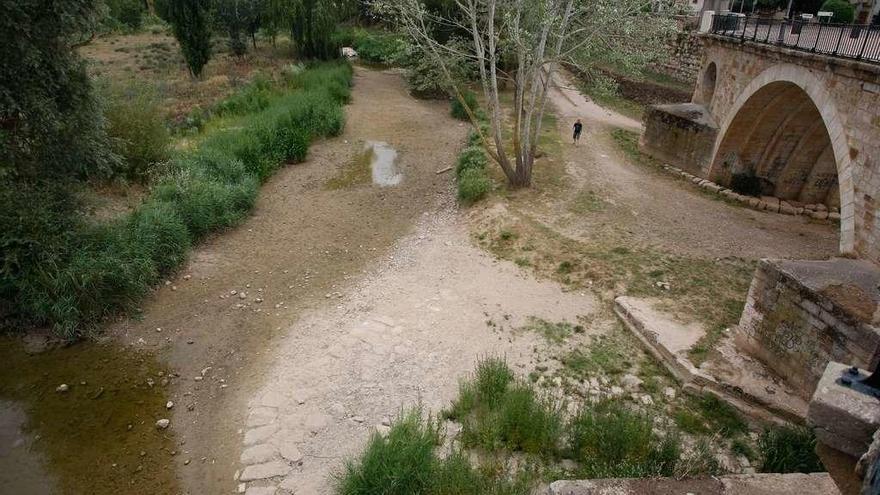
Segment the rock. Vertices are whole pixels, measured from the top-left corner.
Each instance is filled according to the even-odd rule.
[[[273,446],[265,443],[246,448],[239,459],[241,463],[246,465],[259,464],[270,461],[275,458],[275,456],[278,452]]]
[[[265,442],[275,434],[278,429],[278,425],[274,424],[270,424],[270,425],[254,428],[247,431],[244,436],[244,445],[253,445]]]
[[[238,486],[238,493],[243,494],[246,492],[246,484],[244,483],[239,483]]]
[[[619,396],[624,394],[624,389],[618,386],[612,386],[610,390],[610,394],[614,396]]]
[[[299,464],[303,459],[303,455],[298,448],[294,445],[289,443],[281,446],[279,450],[282,457],[287,460],[294,464]]]
[[[173,401],[168,401],[166,404],[166,409],[170,410],[171,409],[175,406],[174,405]]]
[[[230,293],[230,295],[234,296],[238,294],[238,291],[236,290],[231,290]]]
[[[653,405],[654,403],[653,399],[650,395],[646,394],[642,395],[639,399],[641,403],[647,406]]]
[[[250,481],[259,480],[287,475],[291,469],[287,464],[281,461],[272,461],[264,463],[252,465],[245,467],[240,477],[240,481]]]
[[[69,391],[69,386],[66,384],[61,384],[56,388],[56,392],[61,393],[65,393]]]
[[[672,387],[666,387],[664,390],[664,396],[667,400],[671,401],[675,399],[676,397],[676,392],[674,388]]]
[[[242,292],[238,294],[239,298],[243,300],[247,298],[247,296],[245,292]]]
[[[170,425],[170,420],[168,419],[162,418],[164,419],[159,419],[156,423],[156,428],[162,430],[167,429]]]
[[[277,487],[271,486],[262,486],[258,487],[254,486],[247,489],[244,495],[276,495],[277,491]]]
[[[816,210],[819,211],[827,211],[828,209],[826,205],[821,203],[817,203],[819,204],[816,204]]]
[[[834,212],[828,214],[828,219],[831,220],[840,220],[841,216],[840,213]]]
[[[277,454],[277,450],[272,446],[268,444],[259,444],[248,448],[243,451],[240,457],[241,464],[250,465],[264,463],[273,460]]]
[[[353,421],[357,423],[363,423],[365,422],[365,418],[362,416],[354,416],[350,419]]]
[[[815,219],[822,220],[823,220],[827,219],[829,215],[827,211],[819,210],[818,210],[810,214],[810,216]]]
[[[621,379],[621,384],[628,390],[636,390],[642,385],[643,381],[639,378],[634,375],[630,374],[625,374]]]
[[[384,416],[381,421],[381,425],[385,426],[389,426],[391,425],[391,421],[390,417],[386,416]]]

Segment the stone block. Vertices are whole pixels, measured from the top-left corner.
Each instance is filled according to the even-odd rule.
[[[880,426],[880,399],[844,385],[841,378],[851,366],[835,362],[830,362],[824,372],[809,405],[807,419],[809,424],[815,428],[818,441],[834,449],[852,456],[858,457],[865,453],[872,440],[872,436]],[[860,378],[867,377],[867,372],[861,371]]]

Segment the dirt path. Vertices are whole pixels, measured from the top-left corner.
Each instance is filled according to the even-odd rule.
[[[253,216],[237,228],[221,234],[200,246],[184,269],[144,303],[142,317],[119,323],[114,330],[123,342],[166,358],[174,373],[170,387],[172,431],[179,448],[170,461],[182,479],[185,493],[230,493],[235,487],[231,474],[237,469],[246,402],[261,383],[268,365],[276,363],[278,339],[298,316],[312,309],[335,305],[335,294],[390,251],[396,240],[409,233],[424,211],[432,211],[449,194],[450,174],[436,175],[435,170],[453,163],[467,130],[448,116],[448,104],[416,100],[409,96],[399,73],[357,69],[352,104],[346,107],[347,123],[343,136],[314,145],[307,163],[284,168],[263,186]],[[365,140],[383,140],[398,151],[397,165],[404,177],[397,187],[380,187],[366,184],[337,189],[328,188],[327,182],[340,175],[363,150]],[[169,412],[154,411],[157,419]]]
[[[242,481],[247,481],[248,493],[260,487],[277,487],[296,493],[332,493],[332,474],[343,467],[343,460],[360,452],[372,432],[383,429],[402,409],[420,404],[435,413],[454,399],[458,380],[472,370],[479,356],[502,355],[524,374],[532,368],[537,336],[528,332],[513,336],[501,330],[525,326],[528,317],[573,322],[595,310],[594,298],[583,293],[563,293],[557,284],[535,280],[510,263],[497,262],[470,243],[466,227],[452,204],[424,216],[415,233],[400,243],[376,272],[343,294],[339,300],[310,312],[287,329],[285,338],[279,343],[276,360],[266,383],[250,403],[244,441]]]
[[[610,133],[612,127],[622,127],[636,130],[642,128],[639,123],[596,105],[573,89],[566,74],[561,74],[550,97],[557,110],[563,142],[570,143],[570,124],[577,118],[584,119],[585,131],[580,147],[563,146],[567,173],[588,193],[592,192],[603,205],[590,215],[575,215],[553,208],[545,213],[544,219],[574,238],[601,236],[629,246],[651,246],[670,252],[700,257],[736,256],[751,259],[770,257],[807,259],[828,257],[837,253],[838,234],[836,225],[803,218],[757,211],[731,205],[713,198],[679,179],[652,168],[633,164],[612,139]]]

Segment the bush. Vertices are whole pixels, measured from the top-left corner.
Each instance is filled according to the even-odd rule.
[[[852,23],[855,17],[855,10],[853,5],[847,0],[826,0],[819,10],[822,11],[834,12],[830,22],[837,23]]]
[[[733,191],[743,195],[752,196],[756,197],[761,196],[762,190],[762,183],[761,179],[752,173],[741,173],[739,174],[732,174],[731,178],[730,187]]]
[[[661,439],[654,431],[651,417],[635,411],[618,401],[603,401],[598,403],[586,404],[570,422],[567,438],[571,458],[581,464],[577,475],[589,478],[602,478],[672,476],[681,452],[678,439],[668,435]]]
[[[454,418],[462,423],[462,441],[465,446],[478,446],[491,451],[502,448],[547,456],[555,455],[561,429],[561,414],[549,401],[540,399],[530,384],[516,381],[512,372],[504,361],[496,358],[491,358],[480,361],[473,379],[461,382],[459,389],[459,397],[444,414],[449,418]]]
[[[109,9],[110,16],[129,29],[136,29],[141,27],[143,20],[143,16],[146,12],[145,6],[143,0],[107,0],[107,5]]]
[[[113,175],[135,180],[142,180],[148,176],[155,165],[167,159],[170,142],[170,137],[154,89],[143,83],[132,82],[126,86],[114,86],[107,83],[102,86],[106,101],[104,114],[107,121],[107,131],[113,151],[121,157],[122,161],[112,171]]]
[[[338,31],[334,36],[340,46],[347,45],[355,49],[360,60],[370,63],[386,65],[396,65],[402,62],[408,46],[405,38],[397,34],[359,28],[352,28]]]
[[[475,202],[483,198],[492,189],[492,182],[484,170],[474,169],[470,169],[462,173],[458,181],[458,197],[462,202],[469,203]]]
[[[173,204],[192,236],[197,239],[212,231],[235,225],[250,209],[254,204],[259,183],[253,176],[246,176],[238,183],[225,183],[206,176],[196,171],[182,170],[165,181],[155,188],[154,198]]]
[[[469,120],[469,116],[463,104],[457,97],[453,97],[451,104],[451,115],[455,118],[462,120]],[[466,90],[461,93],[465,103],[470,110],[472,112],[476,113],[479,107],[477,100],[476,94],[471,91]]]
[[[466,203],[472,203],[484,197],[492,188],[492,182],[486,172],[487,160],[483,148],[479,146],[469,146],[460,153],[458,158],[455,171],[457,180],[458,196],[459,200]]]
[[[425,419],[417,409],[406,413],[394,423],[386,437],[374,432],[364,451],[357,460],[348,460],[343,472],[336,475],[336,493],[343,495],[372,495],[376,494],[393,495],[504,495],[529,494],[533,483],[528,474],[509,481],[502,475],[492,476],[472,467],[467,456],[457,449],[441,460],[435,452],[440,442],[439,426],[430,418]]]
[[[822,472],[826,470],[815,453],[816,439],[813,431],[805,427],[781,426],[775,426],[764,430],[758,442],[758,447],[762,460],[760,471],[766,473],[807,473]]]
[[[252,81],[232,95],[216,105],[215,111],[219,116],[240,115],[261,111],[268,107],[270,100],[274,93],[272,86],[272,81],[263,75],[257,74]]]
[[[468,146],[459,155],[456,166],[455,174],[459,177],[467,170],[473,169],[484,170],[487,165],[487,161],[484,150],[481,146]]]

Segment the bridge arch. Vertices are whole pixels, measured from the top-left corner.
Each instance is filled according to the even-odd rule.
[[[709,178],[721,183],[729,184],[734,173],[745,171],[756,174],[768,182],[768,193],[782,198],[808,202],[839,203],[841,216],[840,250],[844,253],[852,252],[855,246],[854,205],[854,187],[849,147],[842,117],[824,83],[806,68],[790,64],[778,64],[765,69],[740,92],[721,121],[707,173]],[[829,174],[836,174],[837,189],[829,183]]]

